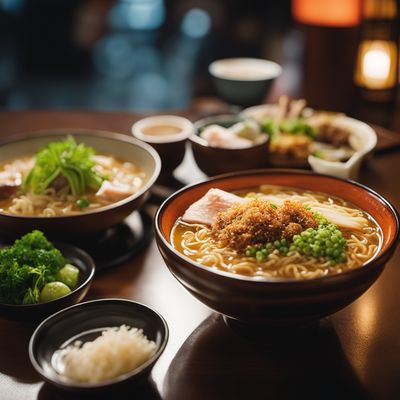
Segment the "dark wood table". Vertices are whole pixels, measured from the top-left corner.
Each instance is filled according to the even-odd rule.
[[[131,392],[106,395],[142,399],[228,399],[277,398],[356,399],[361,398],[400,399],[400,253],[398,249],[377,282],[359,299],[343,310],[321,321],[318,326],[295,335],[284,334],[251,340],[240,336],[226,326],[221,317],[196,300],[180,286],[166,268],[153,241],[140,255],[121,266],[99,273],[96,277],[87,299],[116,297],[136,300],[152,307],[164,316],[170,328],[170,338],[166,349],[153,370],[150,381],[141,388],[132,388]],[[35,372],[29,361],[27,347],[35,325],[4,320],[0,319],[0,400],[12,400],[82,398],[88,397],[63,392],[43,382]],[[56,112],[0,112],[0,136],[49,128],[93,128],[129,133],[131,124],[140,117],[136,113]],[[384,195],[398,208],[400,197],[400,151],[392,150],[375,156],[364,164],[360,181]],[[175,173],[185,183],[205,178],[188,155]]]

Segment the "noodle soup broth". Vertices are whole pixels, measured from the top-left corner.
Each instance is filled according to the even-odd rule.
[[[44,192],[39,194],[30,192],[24,192],[21,188],[17,188],[16,191],[9,196],[0,196],[0,213],[3,213],[16,216],[37,216],[42,217],[63,216],[80,214],[112,204],[119,200],[113,196],[105,197],[98,196],[94,190],[87,190],[84,194],[76,195],[72,194],[69,187],[62,184],[61,182],[60,186],[54,185],[47,188]],[[109,155],[97,154],[92,157],[96,164],[95,169],[104,176],[106,177],[109,182],[127,190],[127,194],[134,194],[144,185],[147,179],[144,171],[138,166],[131,162]],[[20,182],[25,179],[35,163],[35,155],[26,155],[0,164],[0,175],[3,173],[17,174],[20,178]],[[87,203],[87,206],[83,208],[78,206],[79,202],[83,197]]]
[[[375,256],[378,252],[381,242],[381,230],[371,216],[343,200],[323,193],[306,191],[300,189],[266,185],[235,193],[243,198],[258,199],[266,199],[272,204],[284,204],[287,200],[301,204],[316,215],[325,215],[329,222],[329,216],[335,220],[343,221],[343,225],[349,225],[355,227],[339,226],[340,233],[347,244],[343,247],[346,254],[333,265],[332,260],[326,257],[316,257],[302,253],[292,246],[294,242],[289,239],[284,255],[272,245],[268,255],[261,260],[253,256],[249,256],[249,251],[239,251],[219,241],[211,227],[205,224],[184,222],[181,217],[177,220],[171,233],[171,242],[175,249],[192,260],[205,266],[234,274],[243,275],[260,279],[268,278],[289,279],[309,279],[338,274],[360,267]],[[332,245],[332,253],[335,251]]]

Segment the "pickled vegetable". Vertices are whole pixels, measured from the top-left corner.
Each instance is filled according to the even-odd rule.
[[[66,264],[64,267],[59,270],[56,276],[56,279],[61,282],[68,286],[71,290],[73,290],[78,286],[79,276],[79,272],[80,272],[78,268],[71,264]]]
[[[39,299],[39,303],[43,303],[55,300],[68,294],[72,291],[71,290],[68,286],[61,282],[55,281],[56,282],[51,282],[46,284],[43,288],[40,294]]]

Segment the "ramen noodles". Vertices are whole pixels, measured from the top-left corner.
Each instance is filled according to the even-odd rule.
[[[380,247],[381,233],[379,226],[368,214],[343,200],[323,193],[307,191],[291,188],[263,185],[259,187],[237,193],[230,193],[217,189],[212,189],[201,199],[190,206],[183,216],[177,220],[171,234],[171,242],[178,251],[201,265],[227,272],[262,279],[268,278],[291,279],[309,279],[338,274],[360,267],[376,255]]]

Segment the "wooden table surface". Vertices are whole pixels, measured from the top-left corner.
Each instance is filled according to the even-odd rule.
[[[245,339],[226,327],[221,317],[196,300],[177,283],[164,264],[154,241],[136,258],[116,268],[98,273],[86,299],[117,297],[130,299],[145,303],[162,314],[169,325],[170,338],[165,351],[152,371],[151,380],[141,388],[132,388],[131,392],[111,394],[115,397],[143,399],[250,399],[255,398],[360,399],[400,399],[400,253],[399,248],[378,281],[361,297],[347,308],[321,321],[317,328],[292,336],[285,335],[255,340]],[[89,398],[63,392],[42,381],[31,366],[28,356],[28,341],[36,325],[0,319],[0,400],[11,400]],[[136,114],[120,113],[31,111],[27,112],[0,112],[0,136],[51,128],[92,128],[129,133],[131,124],[140,117]],[[398,208],[400,199],[400,151],[393,150],[376,156],[364,163],[360,181],[382,194]],[[175,173],[185,184],[204,178],[188,153],[183,163]]]

